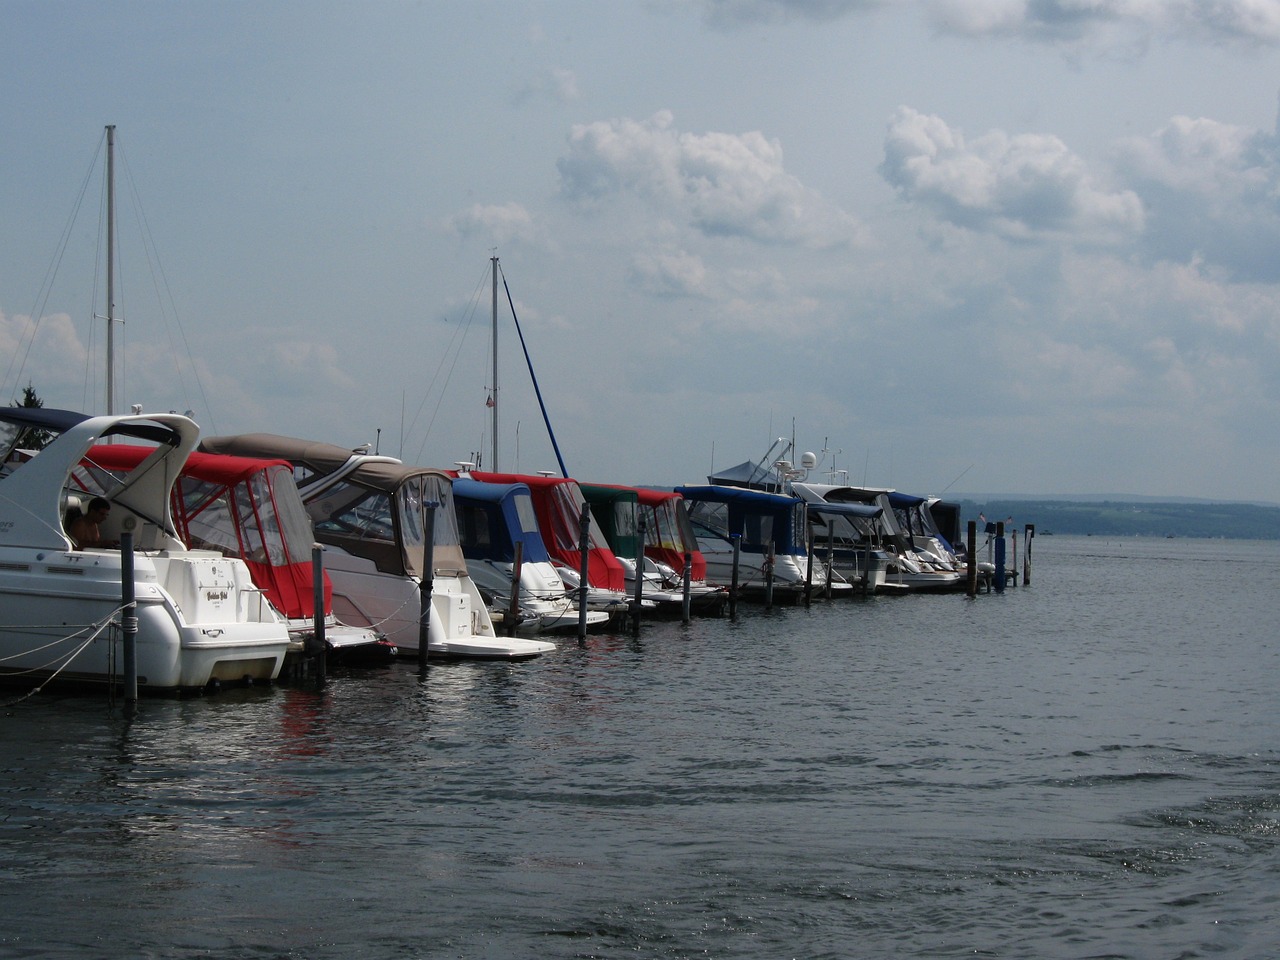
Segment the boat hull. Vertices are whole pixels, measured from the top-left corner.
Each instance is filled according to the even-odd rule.
[[[213,683],[272,681],[277,677],[290,641],[286,626],[254,586],[244,565],[212,554],[179,557],[138,554],[133,559],[137,626],[135,644],[139,692],[174,693],[199,690]],[[122,560],[119,551],[63,552],[21,548],[0,548],[0,675],[10,680],[43,682],[52,678],[67,684],[110,684],[123,680],[123,656],[120,624]]]
[[[325,567],[333,587],[333,612],[341,622],[378,629],[401,655],[417,655],[420,645],[421,590],[417,578],[388,574],[376,569],[370,561],[330,546],[325,553]],[[437,575],[433,580],[427,654],[440,657],[494,659],[523,659],[555,650],[553,643],[517,637],[498,637],[480,594],[469,577]]]

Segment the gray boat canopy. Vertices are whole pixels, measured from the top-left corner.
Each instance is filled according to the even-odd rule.
[[[452,494],[452,477],[442,469],[405,465],[394,458],[354,451],[333,444],[265,434],[207,437],[200,444],[205,452],[289,460],[294,466],[294,476],[313,522],[317,541],[369,559],[383,572],[421,578],[424,564],[424,505],[435,501],[433,551],[434,575],[463,575],[467,565],[461,549]]]

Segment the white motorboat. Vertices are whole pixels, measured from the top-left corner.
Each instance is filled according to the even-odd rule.
[[[277,677],[290,643],[287,625],[252,579],[245,562],[213,551],[188,549],[174,528],[169,494],[198,438],[198,426],[188,417],[167,413],[91,417],[81,413],[43,408],[0,408],[0,450],[7,467],[0,479],[0,676],[21,680],[111,684],[122,680],[121,622],[124,573],[132,561],[138,691],[144,693],[198,691],[215,682],[270,681]],[[114,542],[129,533],[133,548],[126,557],[118,546],[76,548],[67,526],[84,505],[72,475],[97,442],[123,437],[153,448],[138,469],[107,484],[102,493],[111,509],[101,524],[101,539]],[[25,430],[37,429],[56,434],[52,442],[29,458],[13,456]]]
[[[332,583],[322,564],[314,566],[314,531],[287,461],[228,456],[193,451],[184,465],[182,476],[173,489],[171,510],[176,528],[187,545],[242,559],[274,607],[285,617],[290,633],[303,648],[322,634],[326,651],[349,663],[387,660],[397,651],[373,628],[341,623],[332,611]],[[120,443],[95,445],[76,475],[87,496],[106,490],[119,475],[137,469],[150,452],[146,447]],[[319,581],[320,618],[317,622],[317,577]]]

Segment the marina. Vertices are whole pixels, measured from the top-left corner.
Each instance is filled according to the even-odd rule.
[[[95,418],[69,411],[10,407],[0,411],[5,428],[0,493],[6,507],[0,542],[7,555],[0,586],[11,599],[0,627],[0,679],[38,688],[49,682],[122,688],[131,702],[141,693],[179,694],[278,679],[287,658],[319,661],[319,667],[293,663],[285,675],[325,677],[329,655],[383,651],[427,658],[527,659],[552,652],[555,643],[529,636],[577,618],[578,636],[624,619],[637,631],[646,614],[737,613],[739,598],[774,605],[846,598],[888,589],[863,577],[860,590],[838,573],[832,537],[822,557],[806,501],[783,486],[776,492],[721,485],[683,487],[642,497],[635,488],[582,485],[568,478],[438,470],[318,442],[259,434],[207,438],[196,451],[197,425],[176,413]],[[507,585],[490,580],[484,594],[470,575],[471,564],[484,579],[497,572],[483,552],[508,514],[476,507],[509,496],[531,564],[546,563],[545,586],[529,598],[553,605],[554,615],[521,613],[524,563],[506,555],[515,542],[508,531],[500,537]],[[966,569],[936,527],[922,533],[921,548],[950,556],[948,587],[977,593],[976,521],[969,521]],[[1006,530],[996,523],[988,530],[996,591],[1019,581],[1016,563],[1006,572]],[[888,562],[904,563],[915,538],[910,522],[885,545]],[[43,450],[20,445],[35,427],[58,435]],[[178,631],[162,640],[151,623],[163,605]],[[671,560],[675,536],[680,539],[682,573],[657,565]],[[1028,527],[1021,580],[1029,581],[1032,527]],[[873,543],[844,541],[846,551],[868,557]],[[94,518],[92,542],[77,532],[87,513]],[[895,508],[884,491],[875,517]],[[98,443],[117,434],[142,444]],[[532,615],[539,623],[522,637],[520,624]],[[461,484],[465,502],[455,508],[454,483]],[[235,636],[241,653],[222,652]],[[899,500],[918,512],[922,498]],[[609,547],[633,554],[626,564]],[[249,623],[261,624],[257,647]]]

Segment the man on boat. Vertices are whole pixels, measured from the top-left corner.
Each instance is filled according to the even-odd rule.
[[[94,497],[90,502],[86,513],[81,513],[71,518],[67,525],[67,533],[76,549],[118,547],[118,542],[104,539],[101,534],[100,525],[108,518],[111,508],[109,501],[102,497]]]

